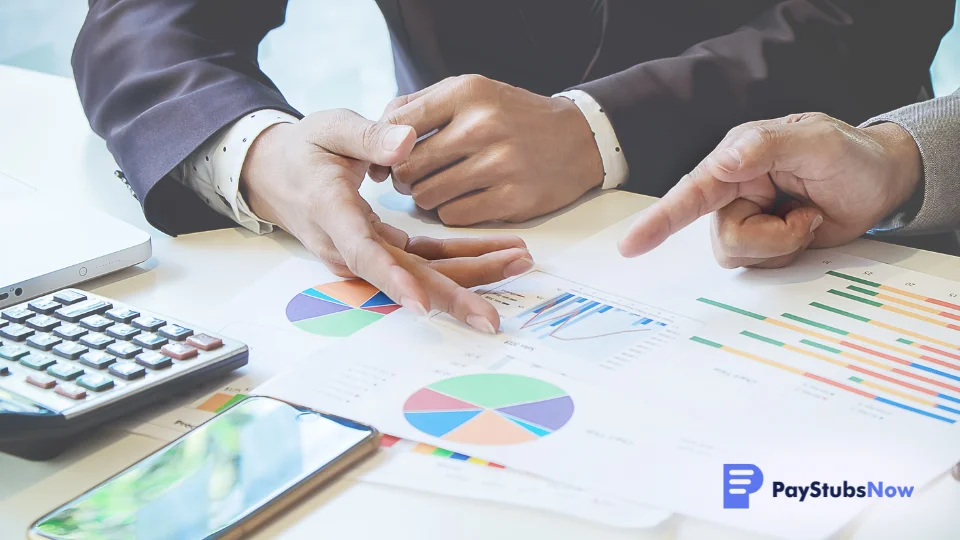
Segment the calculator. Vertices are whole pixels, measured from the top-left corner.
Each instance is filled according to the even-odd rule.
[[[248,348],[242,343],[192,325],[77,289],[65,289],[0,311],[0,451],[33,460],[50,459],[98,426],[133,412],[137,409],[247,364]]]

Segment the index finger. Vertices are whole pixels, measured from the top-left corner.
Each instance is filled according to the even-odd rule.
[[[415,277],[399,264],[388,248],[380,242],[380,238],[367,216],[363,207],[354,200],[330,201],[330,208],[336,208],[337,212],[325,212],[320,216],[322,227],[342,257],[348,269],[357,276],[362,278],[381,290],[394,301],[420,314],[426,314],[430,308],[429,296]]]
[[[663,243],[667,238],[695,221],[702,216],[724,207],[736,198],[739,190],[737,185],[720,181],[706,171],[706,159],[692,173],[685,176],[661,199],[643,211],[622,240],[618,244],[619,251],[626,257],[635,257],[648,252]]]

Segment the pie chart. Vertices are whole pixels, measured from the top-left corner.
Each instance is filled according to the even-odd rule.
[[[329,337],[346,337],[400,308],[385,294],[363,280],[356,279],[333,282],[306,289],[297,295],[286,305],[286,317],[293,325],[302,330],[314,334]]]
[[[555,385],[535,378],[510,374],[471,374],[445,379],[418,390],[406,400],[403,409],[406,420],[416,429],[428,435],[448,441],[480,445],[506,445],[530,442],[549,435],[562,428],[573,417],[574,401],[564,390]]]

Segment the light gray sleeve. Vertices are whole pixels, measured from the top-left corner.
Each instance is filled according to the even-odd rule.
[[[885,122],[896,123],[910,133],[920,149],[924,169],[923,190],[918,190],[913,198],[872,230],[873,234],[915,235],[960,230],[960,91],[951,95],[912,105],[878,116],[864,123],[861,128]]]

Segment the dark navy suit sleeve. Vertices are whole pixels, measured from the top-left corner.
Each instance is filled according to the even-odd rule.
[[[259,44],[268,32],[284,23],[287,0],[90,0],[90,9],[74,48],[72,63],[81,102],[95,132],[104,138],[142,205],[148,221],[159,230],[172,235],[236,225],[207,207],[193,192],[169,176],[170,172],[213,134],[249,112],[264,108],[279,109],[299,116],[259,67],[257,57]]]
[[[625,189],[660,197],[715,147],[729,129],[744,122],[802,112],[825,112],[855,125],[870,117],[917,100],[922,87],[929,84],[929,68],[941,40],[952,24],[954,0],[790,0],[773,3],[740,28],[693,46],[680,55],[646,62],[580,86],[601,104],[613,124],[631,171]],[[616,4],[611,3],[610,19],[617,19]]]

